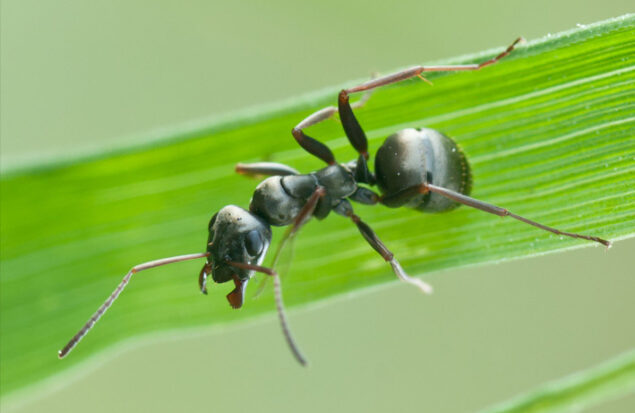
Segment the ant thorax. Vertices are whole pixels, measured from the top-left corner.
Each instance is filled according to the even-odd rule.
[[[357,185],[351,171],[344,166],[337,164],[328,166],[311,174],[282,176],[272,176],[261,182],[256,188],[250,203],[250,211],[272,225],[279,226],[290,225],[312,195],[318,187],[324,188],[325,194],[316,207],[314,215],[318,219],[326,217],[331,210],[344,198],[348,197],[356,191]]]

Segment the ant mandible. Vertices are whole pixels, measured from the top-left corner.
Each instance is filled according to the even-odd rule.
[[[598,242],[608,247],[611,242],[597,237],[560,231],[520,216],[500,207],[470,197],[471,175],[467,159],[454,141],[436,130],[424,128],[402,130],[388,137],[379,149],[375,158],[375,173],[370,171],[366,136],[355,116],[348,96],[353,93],[362,92],[417,76],[424,80],[421,74],[427,72],[472,71],[491,65],[509,54],[523,38],[518,38],[504,51],[495,57],[478,64],[439,66],[418,66],[375,79],[340,92],[337,107],[327,107],[309,116],[292,129],[292,134],[302,148],[328,164],[325,168],[304,175],[286,165],[268,162],[236,165],[237,173],[255,176],[270,176],[256,187],[248,211],[233,205],[225,206],[210,219],[207,252],[165,258],[134,266],[98,310],[58,354],[61,359],[70,352],[109,308],[137,272],[171,263],[201,258],[207,259],[199,276],[199,289],[206,294],[209,275],[217,283],[233,281],[236,287],[226,297],[234,309],[242,307],[247,284],[256,271],[273,277],[276,307],[285,338],[296,359],[303,365],[308,364],[291,335],[285,313],[279,276],[274,269],[278,255],[284,244],[312,217],[322,220],[332,211],[352,220],[366,241],[388,262],[399,279],[415,286],[425,293],[433,291],[428,284],[407,274],[393,254],[376,235],[374,231],[355,214],[350,201],[370,205],[381,204],[393,208],[405,206],[424,212],[441,212],[451,210],[462,204],[503,217],[507,216],[555,234]],[[306,135],[304,129],[333,116],[338,111],[346,136],[360,156],[355,160],[340,165],[326,145]],[[271,269],[261,265],[271,241],[271,226],[290,226],[280,243]],[[378,186],[382,195],[359,185]]]

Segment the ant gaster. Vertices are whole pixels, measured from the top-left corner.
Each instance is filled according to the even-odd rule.
[[[523,38],[519,38],[498,56],[478,64],[442,66],[417,66],[340,91],[337,108],[327,107],[307,117],[292,130],[292,134],[302,148],[328,164],[325,168],[308,174],[301,174],[289,166],[269,162],[236,165],[236,172],[252,176],[269,175],[255,190],[248,210],[232,205],[226,206],[213,216],[209,224],[209,236],[206,252],[166,258],[134,266],[99,309],[58,354],[61,359],[70,352],[112,304],[128,283],[133,274],[143,270],[177,262],[200,258],[207,258],[198,280],[200,289],[204,294],[209,276],[217,283],[234,282],[236,288],[226,296],[233,309],[243,306],[246,285],[256,271],[273,277],[276,306],[285,337],[296,359],[302,364],[306,362],[290,333],[284,310],[280,280],[274,268],[282,246],[311,218],[324,219],[331,211],[348,218],[355,224],[364,238],[391,266],[397,277],[427,293],[433,291],[429,285],[406,274],[398,261],[370,227],[355,214],[350,201],[371,205],[379,203],[392,208],[406,206],[425,212],[441,212],[450,210],[462,204],[499,216],[508,216],[528,224],[556,234],[598,242],[608,247],[610,242],[597,237],[565,232],[538,223],[515,214],[505,209],[470,197],[471,179],[469,164],[457,144],[439,131],[423,128],[402,130],[388,137],[376,153],[374,173],[370,171],[366,136],[355,116],[348,96],[353,93],[362,92],[417,76],[426,81],[420,73],[479,70],[508,55]],[[337,111],[347,138],[360,156],[355,160],[341,165],[327,146],[305,134],[304,129],[333,116]],[[261,265],[271,241],[271,226],[290,226],[280,243],[271,269]],[[378,187],[382,195],[358,184]]]

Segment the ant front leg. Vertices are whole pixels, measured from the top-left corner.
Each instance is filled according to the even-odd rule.
[[[289,347],[296,359],[301,365],[306,366],[308,363],[295,341],[289,327],[289,324],[285,312],[280,279],[278,274],[274,269],[245,263],[226,261],[226,263],[234,267],[242,269],[260,272],[266,274],[274,279],[274,291],[276,306],[282,330]]]
[[[269,176],[276,176],[299,175],[300,173],[292,167],[280,163],[268,162],[259,162],[255,163],[248,163],[250,164],[239,163],[236,165],[235,170],[238,174],[245,175],[250,177]]]
[[[319,202],[326,194],[324,187],[318,186],[313,193],[304,206],[295,218],[293,224],[288,228],[279,244],[274,257],[272,266],[275,268],[281,252],[288,240],[292,239],[295,235],[313,215],[313,214]]]
[[[324,187],[318,186],[301,210],[294,219],[293,223],[286,231],[279,243],[273,258],[272,267],[276,268],[283,249],[292,240],[295,235],[313,215],[313,214],[319,202],[326,194]],[[256,291],[255,296],[259,296],[265,289],[268,278],[264,278],[260,283]]]

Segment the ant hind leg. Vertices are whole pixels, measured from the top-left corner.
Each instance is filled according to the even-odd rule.
[[[602,238],[576,233],[566,232],[537,222],[513,213],[507,209],[479,200],[449,189],[430,184],[424,183],[423,184],[412,186],[392,195],[379,197],[379,202],[390,207],[395,203],[399,204],[417,194],[425,194],[431,192],[439,194],[456,202],[485,212],[503,217],[509,217],[540,229],[559,235],[596,242],[606,246],[607,248],[611,246],[611,242]]]
[[[326,145],[305,134],[302,130],[331,118],[339,109],[333,106],[328,106],[317,111],[307,117],[292,129],[292,133],[297,142],[308,152],[322,160],[331,166],[336,163],[333,153]],[[367,102],[373,91],[367,91],[359,100],[351,105],[354,108],[360,108]],[[341,117],[342,113],[340,109],[340,115],[342,122],[346,121]],[[371,79],[377,77],[374,73]]]

